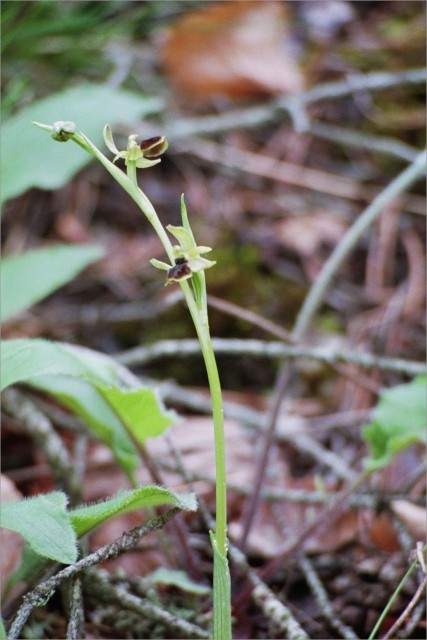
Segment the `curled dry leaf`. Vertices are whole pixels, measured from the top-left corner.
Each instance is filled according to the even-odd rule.
[[[403,523],[414,541],[424,541],[426,538],[426,529],[427,517],[426,508],[414,504],[406,500],[393,500],[391,505],[394,512]]]
[[[285,2],[240,1],[236,2],[217,2],[185,15],[159,37],[159,55],[163,68],[171,83],[186,96],[204,102],[217,98],[238,99],[295,93],[303,89],[303,79],[297,65],[289,31],[289,16]]]
[[[259,557],[272,558],[283,550],[284,545],[299,539],[306,526],[320,515],[325,507],[321,504],[306,504],[284,500],[273,507],[265,502],[260,505],[248,539],[248,552]],[[330,517],[325,524],[320,525],[313,533],[301,542],[301,549],[309,553],[316,553],[331,552],[357,539],[357,514],[353,511],[346,509]],[[275,489],[316,491],[316,477],[308,474],[305,478],[297,479],[288,478],[286,483],[280,483]],[[229,529],[231,539],[239,541],[242,531],[241,522],[231,522]],[[334,494],[335,490],[331,489],[328,493]]]
[[[5,529],[0,529],[0,540],[2,552],[0,558],[0,566],[1,594],[4,594],[7,581],[17,568],[20,563],[23,549],[25,545],[23,538],[18,534],[13,531]],[[0,474],[0,485],[1,501],[5,503],[15,502],[24,498],[12,481],[6,475]]]

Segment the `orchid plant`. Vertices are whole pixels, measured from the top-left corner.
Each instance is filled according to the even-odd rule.
[[[115,144],[110,126],[106,125],[103,132],[105,145],[115,155],[112,162],[81,132],[77,131],[74,122],[59,121],[51,125],[34,122],[40,128],[51,133],[55,141],[64,142],[71,140],[97,159],[133,199],[154,228],[164,248],[170,263],[155,259],[149,260],[153,266],[166,272],[166,284],[178,283],[181,288],[196,330],[204,360],[210,388],[214,428],[216,479],[216,523],[215,532],[210,532],[214,561],[214,597],[213,636],[215,640],[231,640],[231,594],[228,561],[225,446],[222,395],[220,381],[209,328],[205,274],[205,270],[214,266],[215,262],[202,257],[212,249],[196,243],[188,218],[184,197],[181,198],[181,214],[182,226],[163,226],[151,202],[140,188],[137,181],[136,170],[148,168],[160,162],[160,156],[166,151],[168,144],[164,136],[158,136],[137,143],[137,134],[129,135],[126,150],[119,150]],[[114,164],[120,159],[124,159],[126,173]],[[173,236],[178,243],[173,245],[167,232]]]

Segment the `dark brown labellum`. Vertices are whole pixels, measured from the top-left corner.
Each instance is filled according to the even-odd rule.
[[[167,274],[167,283],[172,282],[177,282],[191,275],[192,272],[187,259],[183,258],[175,258],[175,266],[170,268]]]
[[[163,153],[167,149],[168,145],[165,136],[156,136],[151,138],[143,140],[140,144],[141,149],[144,157],[150,159],[154,159]]]

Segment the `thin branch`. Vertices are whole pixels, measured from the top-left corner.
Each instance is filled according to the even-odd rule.
[[[409,617],[412,612],[422,597],[427,584],[427,576],[424,576],[422,581],[417,590],[413,596],[411,600],[405,609],[396,621],[383,637],[383,640],[389,640],[392,638],[396,637],[395,634],[398,629],[402,626]]]
[[[23,393],[13,388],[8,388],[3,392],[2,401],[5,410],[21,424],[26,433],[30,436],[41,450],[45,456],[58,486],[66,491],[74,505],[80,501],[82,494],[82,485],[76,473],[65,446],[47,416],[42,413],[35,404],[28,399]]]
[[[294,337],[302,338],[323,301],[326,291],[337,273],[340,266],[354,248],[362,236],[381,214],[385,207],[425,173],[426,163],[426,152],[424,151],[417,156],[416,160],[392,181],[361,214],[336,247],[324,265],[305,300],[296,322],[293,332]]]
[[[322,347],[302,347],[275,341],[249,340],[212,338],[212,343],[216,354],[239,355],[247,355],[261,357],[296,359],[313,359],[332,365],[339,363],[344,363],[356,365],[368,370],[377,368],[385,371],[399,373],[411,376],[422,374],[426,369],[424,363],[396,358],[391,358],[355,351],[332,351],[328,348]],[[160,358],[169,357],[181,357],[197,355],[201,352],[198,341],[193,339],[184,340],[162,340],[147,346],[140,346],[118,354],[114,358],[121,364],[127,366],[139,366]]]
[[[357,131],[353,131],[345,128],[331,125],[325,123],[313,122],[309,127],[307,132],[315,136],[334,142],[343,146],[348,146],[385,154],[397,157],[407,162],[413,162],[416,158],[418,154],[418,150],[406,144],[394,139],[367,134],[363,134]]]
[[[85,574],[84,581],[84,589],[90,594],[96,594],[96,601],[107,602],[112,601],[117,603],[121,609],[131,611],[138,614],[144,619],[149,619],[161,624],[170,632],[171,636],[175,638],[179,633],[179,637],[188,638],[210,638],[210,635],[200,627],[176,616],[147,599],[142,599],[129,592],[124,586],[120,585],[115,586],[110,583],[108,573],[103,570],[94,570],[92,569]]]
[[[361,91],[379,91],[399,86],[423,84],[427,78],[426,70],[421,68],[395,73],[374,73],[362,75],[354,75],[345,80],[322,84],[298,95],[279,98],[265,105],[230,111],[219,115],[177,120],[165,128],[165,135],[171,142],[197,135],[205,135],[239,129],[256,127],[275,120],[285,112],[293,118],[296,108],[301,112],[305,106],[329,99],[335,99],[348,96]],[[148,124],[144,123],[144,134],[146,138]]]
[[[357,640],[357,637],[353,630],[343,623],[337,616],[334,610],[327,593],[312,563],[306,555],[303,553],[299,560],[299,565],[304,574],[306,580],[318,604],[319,610],[322,614],[329,622],[334,629],[339,633],[341,637],[347,640]]]
[[[82,593],[80,576],[74,576],[71,581],[69,588],[66,593],[69,598],[69,618],[67,628],[67,634],[66,636],[67,640],[77,640],[83,637],[84,619],[84,613]]]

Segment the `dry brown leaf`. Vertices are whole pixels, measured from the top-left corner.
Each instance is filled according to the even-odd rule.
[[[20,564],[22,554],[25,544],[23,538],[18,534],[13,531],[5,529],[0,529],[0,542],[2,552],[0,558],[0,575],[1,595],[4,593],[7,581]],[[23,496],[10,479],[1,473],[0,478],[0,484],[1,502],[6,503],[15,502],[24,498]]]
[[[282,551],[285,543],[297,538],[307,525],[317,517],[324,509],[324,505],[297,503],[284,500],[282,504],[277,504],[273,510],[272,506],[261,502],[248,539],[248,552],[257,556],[267,558],[272,558]],[[326,525],[320,526],[308,537],[301,544],[301,550],[312,553],[321,553],[335,550],[356,539],[358,530],[356,513],[346,510],[335,517],[332,514]],[[275,488],[302,489],[309,491],[315,491],[315,476],[308,476],[299,480],[290,479]],[[242,532],[241,522],[232,522],[229,527],[229,531],[231,539],[238,541]],[[281,529],[280,521],[287,529]]]
[[[172,84],[183,93],[202,102],[210,101],[218,97],[236,99],[301,92],[303,85],[303,79],[295,61],[295,55],[290,42],[287,7],[284,2],[268,1],[233,1],[216,3],[185,15],[159,37],[161,63]]]
[[[401,549],[395,529],[394,529],[392,520],[389,514],[382,512],[377,515],[370,512],[365,512],[360,514],[360,523],[364,530],[362,535],[368,538],[368,540],[380,549],[390,553],[396,552]]]
[[[411,537],[416,541],[424,541],[426,537],[427,512],[425,507],[421,507],[406,500],[394,500],[391,504],[392,509],[404,524]]]
[[[309,257],[317,252],[322,245],[335,246],[345,233],[347,226],[339,216],[329,212],[320,210],[310,214],[286,218],[276,225],[275,230],[275,236],[285,246],[303,257]]]

